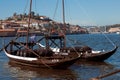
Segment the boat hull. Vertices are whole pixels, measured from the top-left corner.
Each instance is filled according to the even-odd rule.
[[[41,63],[40,60],[34,61],[30,61],[20,60],[12,58],[9,57],[11,62],[15,63],[16,64],[24,65],[38,68],[44,68],[57,69],[65,69],[69,67],[74,63],[75,63],[76,60],[71,61],[73,62],[69,61],[59,63],[49,64],[47,64]],[[35,63],[38,62],[40,63]]]
[[[6,55],[9,57],[10,61],[15,63],[18,64],[29,66],[33,67],[42,68],[49,68],[54,69],[52,68],[56,69],[60,68],[58,69],[65,69],[69,67],[73,64],[78,60],[79,60],[80,57],[73,58],[69,59],[62,60],[59,58],[44,58],[46,57],[42,58],[36,58],[24,57],[13,55],[10,54],[5,51],[7,50],[4,50]]]
[[[106,52],[98,52],[94,53],[91,51],[93,50],[88,47],[79,47],[73,48],[75,49],[69,48],[63,49],[64,52],[64,50],[68,51],[69,50],[71,52],[75,52],[75,51],[79,53],[81,55],[80,60],[83,61],[97,61],[95,62],[100,61],[104,61],[113,55],[116,51],[118,47],[116,45],[115,48],[113,50]]]
[[[95,53],[97,54],[93,53],[89,54],[90,55],[81,56],[80,60],[89,61],[103,61],[107,59],[113,55],[116,51],[118,47],[115,47],[114,49],[108,52]]]

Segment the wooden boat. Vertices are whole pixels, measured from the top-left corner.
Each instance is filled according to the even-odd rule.
[[[107,59],[113,55],[116,51],[118,47],[116,45],[115,48],[112,50],[104,52],[106,51],[93,51],[90,47],[86,46],[81,46],[83,47],[74,47],[74,49],[70,48],[66,48],[58,49],[64,51],[75,52],[75,51],[81,55],[80,60],[85,61],[103,61]],[[59,52],[58,50],[57,52]]]
[[[96,53],[98,52],[94,53],[90,52],[92,53],[84,53],[82,54],[80,59],[82,60],[91,61],[103,61],[107,59],[113,55],[116,51],[118,47],[116,47],[112,50],[107,52],[100,52]]]
[[[56,68],[66,68],[68,67],[77,61],[80,57],[80,55],[76,54],[76,56],[74,55],[73,57],[73,53],[74,54],[76,53],[66,52],[67,53],[63,52],[53,52],[50,48],[49,50],[47,46],[47,50],[46,48],[38,47],[36,46],[38,46],[35,42],[34,47],[36,47],[38,48],[34,48],[36,49],[26,47],[26,43],[20,42],[15,42],[13,41],[11,42],[7,45],[5,46],[4,50],[5,54],[9,57],[11,61],[17,63],[21,64],[26,65],[37,67],[41,67]],[[33,47],[33,43],[29,43],[29,45],[28,43],[29,47]]]
[[[99,61],[103,61],[107,59],[113,55],[116,51],[118,47],[116,45],[115,48],[112,50],[104,52],[106,51],[93,51],[90,47],[86,46],[82,46],[80,47],[74,47],[60,48],[52,48],[50,49],[54,52],[58,52],[62,51],[67,52],[76,52],[81,55],[80,60],[85,61],[96,61],[94,62]],[[46,47],[44,45],[40,44],[38,44],[42,47]]]
[[[81,46],[83,47],[77,47],[73,48],[76,50],[65,48],[67,49],[62,49],[65,50],[70,50],[70,52],[74,52],[75,50],[80,54],[81,54],[80,60],[89,61],[103,61],[107,59],[113,55],[116,51],[118,47],[116,45],[115,48],[112,50],[104,52],[106,51],[93,51],[90,47],[86,46]]]
[[[32,66],[37,67],[41,67],[56,68],[66,68],[73,64],[75,62],[80,58],[80,55],[75,53],[76,52],[53,52],[50,48],[49,50],[49,46],[48,46],[45,48],[39,46],[38,44],[34,43],[28,43],[18,42],[12,41],[7,45],[5,46],[4,50],[5,54],[9,57],[11,61],[16,63]],[[58,37],[59,36],[55,37],[48,36],[43,38],[47,41],[47,39],[61,39],[64,38],[60,36]],[[27,43],[29,46],[28,48],[26,45]],[[48,45],[47,43],[46,45]]]
[[[25,43],[24,41],[19,41],[20,36],[16,37],[16,39],[9,42],[8,45],[5,46],[4,49],[5,54],[9,57],[11,61],[18,64],[31,66],[36,67],[57,68],[67,68],[73,64],[80,58],[80,54],[76,54],[76,52],[64,52],[62,51],[58,52],[54,52],[50,49],[51,45],[52,44],[56,45],[56,44],[58,45],[59,44],[60,47],[65,47],[64,40],[65,42],[65,36],[52,36],[48,34],[44,35],[43,37],[39,39],[39,41],[43,40],[45,41],[46,45],[46,47],[41,47],[37,44],[38,40],[37,42],[29,42],[29,28],[28,26],[27,32],[26,39]],[[33,0],[30,0],[30,10],[29,21],[28,25],[29,27],[30,25],[31,11],[32,1]],[[59,43],[57,43],[54,41],[58,40],[61,42]],[[74,53],[74,57],[73,55]]]

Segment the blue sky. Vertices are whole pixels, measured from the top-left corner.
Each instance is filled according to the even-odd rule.
[[[80,25],[84,26],[85,25],[99,25],[97,26],[103,25],[120,24],[120,0],[65,0],[65,7],[66,23],[68,23]],[[33,5],[32,10],[35,12],[41,14],[39,15],[44,15],[50,17],[50,18],[55,20],[59,22],[63,21],[62,20],[62,12],[61,1],[63,0],[33,0]],[[29,3],[27,3],[31,0],[1,0],[0,3],[0,19],[5,19],[10,16],[12,16],[14,12],[19,13],[17,14],[28,13]],[[56,6],[56,5],[58,1],[58,6]],[[56,9],[57,7],[57,11]]]

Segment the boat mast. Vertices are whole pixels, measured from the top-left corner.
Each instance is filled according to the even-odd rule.
[[[64,29],[63,27],[64,31],[63,29],[64,35],[64,47],[66,47],[66,39],[65,34],[66,30],[65,32],[66,28],[65,19],[65,11],[64,4],[64,0],[62,0],[62,11],[63,9],[62,13],[63,11],[62,17],[63,15],[63,25]]]
[[[63,12],[63,24],[65,24],[65,11],[64,4],[64,0],[62,0],[62,4]]]
[[[29,35],[29,30],[31,18],[31,14],[32,4],[32,0],[30,0],[30,4],[29,15],[28,26],[27,30],[26,43],[27,48],[28,47]]]

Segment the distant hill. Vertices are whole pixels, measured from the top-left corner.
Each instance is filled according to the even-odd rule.
[[[69,34],[70,32],[70,34],[73,33],[77,34],[80,33],[85,34],[83,33],[88,33],[88,30],[87,29],[82,27],[78,25],[74,25],[67,23],[66,23],[65,27],[64,24],[61,23],[53,20],[46,16],[40,16],[39,14],[35,14],[35,12],[31,12],[31,24],[32,22],[35,26],[37,24],[38,27],[39,25],[39,30],[43,30],[44,28],[44,31],[48,32],[48,30],[50,30],[56,33],[58,33],[58,30],[63,30],[67,33]],[[29,17],[30,14],[25,14],[27,13],[21,14],[17,14],[16,12],[10,17],[9,17],[4,21],[10,21],[18,23],[19,22],[20,24],[20,20],[22,22],[26,22],[27,24]]]
[[[15,21],[27,20],[29,18],[29,14],[26,13],[22,14],[17,14],[16,11],[13,15],[13,16],[7,18],[6,20],[17,20]],[[31,14],[31,18],[37,20],[50,21],[52,21],[49,17],[43,16],[38,15],[40,14],[34,14],[36,13],[32,11]]]

